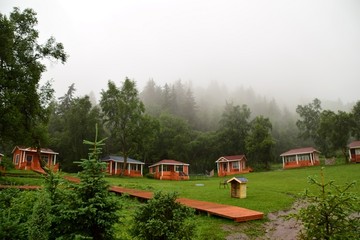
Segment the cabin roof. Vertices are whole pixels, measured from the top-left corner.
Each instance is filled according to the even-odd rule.
[[[312,147],[304,147],[306,148],[302,148],[292,149],[288,151],[281,154],[280,156],[288,156],[302,154],[312,153],[316,152],[320,153],[319,151]]]
[[[350,148],[360,148],[360,141],[355,141],[351,142],[348,146]]]
[[[246,159],[245,155],[233,155],[231,156],[223,156],[219,158],[216,162],[225,162],[223,161],[227,162],[226,161],[232,162],[231,161],[247,160]]]
[[[150,166],[149,167],[149,168],[152,167],[160,165],[183,165],[188,166],[189,164],[174,160],[171,160],[166,159],[162,160]]]
[[[25,147],[15,146],[12,152],[13,154],[15,150],[18,149],[21,151],[30,152],[37,152],[37,149],[32,147]],[[42,153],[50,154],[54,154],[55,155],[60,153],[58,153],[53,151],[52,149],[48,148],[41,148],[40,151]]]
[[[124,157],[120,156],[112,155],[108,156],[107,156],[101,159],[101,161],[102,161],[106,162],[111,161],[123,163],[124,161]],[[144,164],[144,163],[138,160],[133,159],[128,157],[127,159],[127,163],[138,164]]]

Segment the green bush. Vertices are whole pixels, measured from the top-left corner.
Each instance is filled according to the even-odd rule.
[[[306,206],[297,213],[290,216],[302,221],[303,227],[299,237],[302,239],[360,239],[360,229],[359,202],[360,198],[349,190],[354,186],[355,182],[341,186],[334,185],[334,181],[325,182],[323,171],[321,171],[321,182],[318,181],[313,178],[309,178],[310,184],[317,186],[319,191],[316,194],[306,191],[303,195]]]
[[[156,192],[153,198],[143,205],[136,211],[131,231],[132,236],[137,239],[156,240],[162,239],[163,240],[185,240],[192,239],[195,233],[194,210],[182,205],[176,201],[178,195],[175,193],[162,194],[161,192]]]
[[[14,165],[11,159],[5,156],[4,156],[1,161],[0,163],[0,167],[1,165],[5,170],[9,170],[14,169]]]

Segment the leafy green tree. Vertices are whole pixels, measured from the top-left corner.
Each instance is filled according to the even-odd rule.
[[[352,132],[352,136],[359,140],[360,140],[360,101],[358,101],[354,106],[352,109],[351,113],[352,119],[352,126],[353,124]]]
[[[270,169],[270,163],[272,158],[272,148],[275,143],[271,135],[272,125],[269,119],[262,116],[257,116],[251,123],[250,131],[245,140],[247,153],[249,156],[249,158],[255,162],[264,164],[265,169]]]
[[[320,117],[322,110],[321,106],[321,102],[319,99],[315,98],[312,103],[308,103],[310,104],[304,106],[300,105],[297,106],[296,111],[299,115],[301,119],[299,119],[296,123],[296,124],[300,131],[300,136],[304,139],[311,139],[316,145],[320,145],[322,140],[319,136],[318,134],[318,130],[320,122]]]
[[[157,145],[157,150],[159,154],[158,158],[163,159],[175,159],[188,162],[189,158],[188,154],[189,152],[189,144],[193,137],[193,134],[190,127],[187,122],[183,119],[175,116],[171,114],[164,113],[159,117],[160,129]]]
[[[193,210],[182,205],[176,201],[177,197],[176,193],[163,194],[160,192],[156,192],[153,198],[143,205],[136,211],[132,228],[131,233],[135,239],[162,240],[178,240],[193,239],[195,232],[195,223],[193,219],[194,214]]]
[[[291,216],[301,221],[304,227],[300,234],[300,239],[360,239],[360,218],[358,214],[359,210],[359,197],[350,191],[355,182],[341,186],[335,185],[334,181],[325,181],[323,171],[322,171],[320,181],[310,177],[309,179],[309,183],[317,187],[318,192],[313,193],[306,190],[303,195],[306,206],[297,213],[292,215]]]
[[[140,101],[136,87],[135,82],[127,78],[126,78],[120,89],[111,81],[108,82],[108,90],[101,92],[102,96],[100,104],[104,114],[104,120],[107,127],[111,134],[112,139],[118,144],[118,148],[123,156],[124,158],[124,163],[122,167],[122,175],[127,166],[127,159],[135,150],[142,135],[143,121],[144,111],[145,111],[143,103]]]
[[[249,120],[251,112],[249,108],[245,105],[240,106],[238,105],[235,106],[231,103],[227,103],[224,111],[222,115],[222,119],[220,121],[220,127],[218,130],[218,142],[221,146],[222,152],[221,154],[225,154],[229,155],[234,154],[244,154],[246,149],[245,144],[245,140],[248,134],[250,126]]]
[[[26,9],[21,12],[18,8],[14,8],[8,17],[0,13],[0,117],[0,144],[4,144],[5,141],[11,141],[15,143],[27,144],[38,147],[43,144],[44,139],[43,130],[48,118],[47,106],[52,96],[53,90],[49,84],[39,87],[39,82],[42,74],[46,69],[43,59],[61,60],[62,64],[66,62],[67,56],[61,43],[57,43],[53,37],[49,39],[43,44],[38,43],[39,33],[36,28],[37,22],[36,13],[31,9]]]
[[[75,160],[85,158],[87,157],[88,147],[83,144],[83,140],[95,135],[94,128],[95,123],[99,125],[99,135],[103,135],[100,110],[97,106],[93,107],[88,96],[82,97],[75,97],[74,94],[75,89],[73,84],[71,85],[67,93],[63,97],[59,98],[60,100],[59,104],[54,103],[52,114],[49,122],[48,129],[50,136],[50,147],[59,152],[59,160],[62,170],[69,172],[75,172],[81,169],[74,162]]]
[[[320,147],[321,151],[328,157],[333,156],[337,150],[341,150],[344,156],[346,163],[347,161],[347,144],[351,134],[352,122],[350,114],[339,110],[337,114],[329,110],[326,110],[321,113],[320,118],[320,122],[318,132],[319,137],[322,139]]]

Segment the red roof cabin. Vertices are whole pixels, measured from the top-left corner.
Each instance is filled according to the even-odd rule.
[[[13,155],[13,163],[16,169],[31,170],[42,172],[44,171],[41,167],[40,162],[39,155],[36,148],[34,148],[28,147],[28,148],[16,146],[12,151]],[[45,162],[45,166],[50,169],[54,171],[58,171],[60,165],[56,162],[58,153],[53,151],[53,150],[46,148],[41,148],[40,151],[40,156],[41,160]]]
[[[283,153],[280,155],[282,158],[283,164],[283,169],[311,166],[319,165],[320,163],[319,156],[320,152],[314,148],[312,147],[305,147],[307,148],[303,148],[293,149]]]
[[[153,175],[155,179],[166,180],[189,180],[189,164],[181,162],[174,160],[162,160],[150,166],[149,167],[149,173]]]
[[[218,176],[222,177],[223,176],[232,175],[242,173],[247,173],[251,171],[251,169],[247,167],[246,168],[246,163],[247,159],[246,159],[245,155],[235,155],[233,156],[223,156],[221,157],[216,161],[217,167]]]
[[[348,145],[349,151],[349,161],[351,162],[360,163],[360,141],[354,141]]]
[[[101,162],[102,161],[107,163],[107,168],[106,172],[110,174],[111,175],[120,175],[122,171],[124,160],[125,159],[121,156],[109,156],[102,158]],[[129,158],[127,158],[127,169],[125,170],[123,175],[127,176],[136,177],[142,177],[143,175],[143,169],[144,163],[140,161]]]

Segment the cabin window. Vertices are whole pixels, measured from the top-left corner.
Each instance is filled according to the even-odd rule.
[[[175,171],[178,172],[183,172],[183,166],[181,165],[176,165],[175,167]]]
[[[360,149],[355,149],[355,153],[356,155],[360,155]]]
[[[162,165],[162,170],[165,171],[170,171],[170,169],[168,165]],[[161,167],[160,170],[161,172]],[[160,166],[159,165],[159,167],[160,167]]]
[[[300,154],[302,155],[298,155],[298,160],[310,160],[310,158],[309,154]]]
[[[294,156],[289,156],[285,157],[285,159],[286,162],[291,162],[296,161],[296,157]]]
[[[49,156],[47,155],[41,155],[41,158],[42,162],[45,162],[43,163],[48,164],[49,160]]]
[[[232,164],[232,168],[235,169],[239,169],[239,162],[233,162]]]
[[[15,159],[15,164],[18,164],[19,163],[20,155],[18,154],[16,154]]]
[[[136,171],[138,170],[138,165],[136,164],[131,164],[130,166],[131,170]]]

